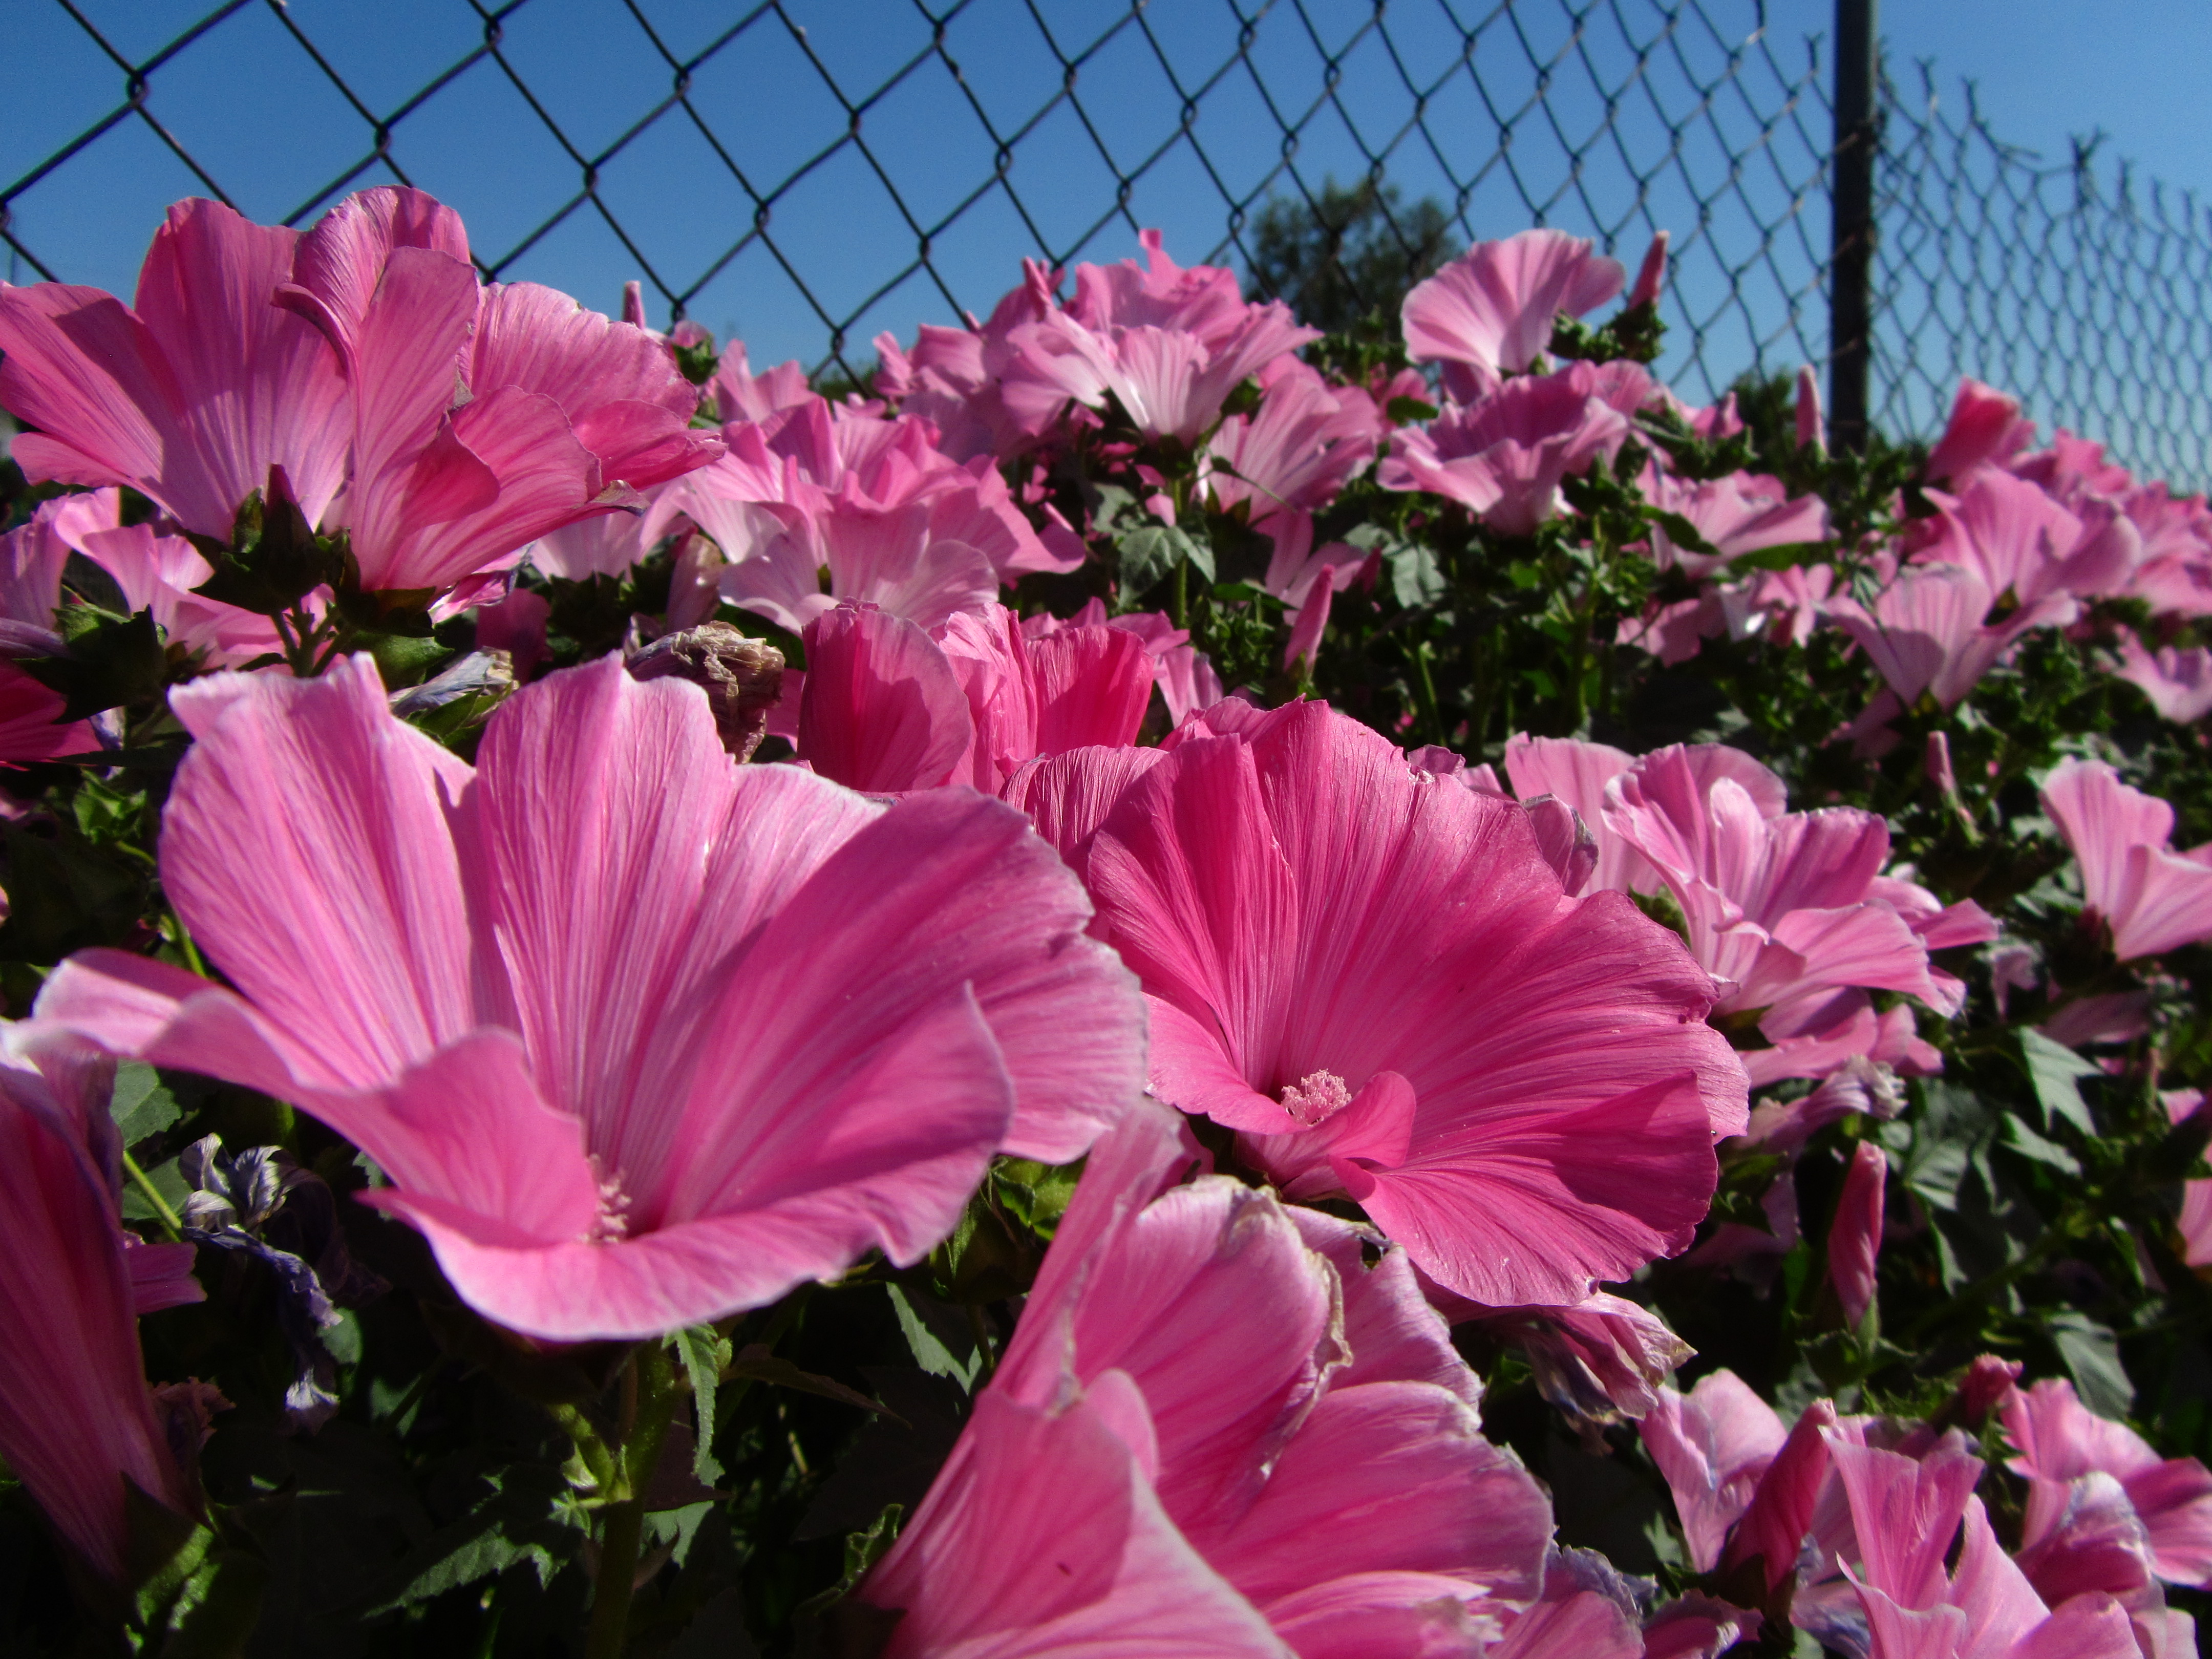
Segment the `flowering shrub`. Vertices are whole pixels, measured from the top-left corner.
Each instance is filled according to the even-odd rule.
[[[1626,270],[1554,230],[1479,245],[1411,289],[1400,315],[1325,336],[1144,235],[1141,261],[1025,272],[987,320],[881,340],[871,383],[830,396],[686,323],[663,335],[527,284],[481,284],[458,216],[415,191],[372,189],[300,235],[189,201],[158,232],[134,303],[63,284],[0,289],[0,403],[15,419],[0,567],[1,935],[0,1413],[11,1643],[24,1652],[1395,1656],[2120,1659],[2189,1653],[2212,1587],[2212,1109],[2211,513],[1968,380],[1939,442],[1830,453],[1811,373],[1690,409],[1656,381],[1668,246]]]

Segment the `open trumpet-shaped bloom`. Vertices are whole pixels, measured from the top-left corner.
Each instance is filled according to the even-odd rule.
[[[545,1339],[644,1336],[765,1303],[876,1248],[908,1261],[945,1234],[994,1149],[1063,1161],[1084,1149],[1139,1086],[1142,1011],[1122,969],[1082,932],[1090,914],[1078,886],[1012,810],[966,792],[941,792],[886,810],[795,769],[732,767],[699,689],[672,678],[636,683],[611,659],[539,681],[506,704],[488,727],[474,772],[391,716],[373,665],[357,657],[317,681],[211,676],[173,697],[198,742],[179,771],[161,839],[163,882],[194,934],[239,992],[120,952],[85,953],[49,980],[39,1012],[120,1051],[239,1081],[299,1102],[367,1150],[394,1182],[370,1199],[424,1231],[461,1296],[492,1319]]]
[[[1413,1656],[1449,1650],[1484,1629],[1486,1607],[1529,1601],[1537,1594],[1551,1516],[1540,1491],[1513,1459],[1480,1434],[1480,1386],[1427,1307],[1405,1254],[1334,1218],[1286,1211],[1272,1197],[1218,1176],[1179,1181],[1204,1158],[1170,1115],[1147,1103],[1094,1153],[999,1373],[930,1496],[860,1595],[903,1613],[890,1654],[1066,1652],[1068,1620],[1106,1652],[1135,1652],[1187,1602],[1192,1626],[1173,1652]],[[999,1473],[1020,1443],[1051,1437],[1087,1449],[1048,1479]],[[1048,1547],[1006,1547],[1009,1538],[1049,1540]]]
[[[1443,362],[1448,391],[1462,402],[1497,387],[1501,376],[1530,368],[1548,346],[1559,314],[1579,317],[1620,293],[1626,275],[1620,262],[1595,253],[1590,242],[1553,229],[1531,229],[1499,240],[1479,244],[1413,288],[1403,301],[1401,318],[1407,353],[1415,362]]]
[[[2212,1581],[2212,1473],[2195,1458],[2166,1459],[2125,1425],[2094,1415],[2064,1380],[2044,1380],[2026,1389],[2010,1389],[2000,1405],[2008,1439],[2016,1453],[2008,1466],[2031,1481],[2027,1524],[2032,1535],[2049,1527],[2065,1506],[2070,1486],[2086,1476],[2103,1474],[2119,1483],[2146,1531],[2158,1575],[2170,1582],[2202,1588]]]
[[[2042,785],[2043,801],[2080,866],[2086,908],[2110,926],[2114,952],[2123,961],[2154,956],[2212,935],[2212,844],[2178,854],[2170,847],[2175,817],[2168,803],[2130,787],[2105,763],[2069,759],[2053,770]]]
[[[1716,1180],[1711,1140],[1744,1123],[1743,1075],[1720,1036],[1701,1024],[1713,987],[1674,939],[1616,894],[1571,901],[1522,806],[1413,768],[1387,740],[1322,704],[1293,704],[1268,715],[1230,702],[1178,732],[1174,746],[1127,787],[1084,846],[1088,811],[1061,816],[1049,832],[1083,862],[1108,937],[1152,995],[1154,1092],[1241,1133],[1243,1153],[1294,1198],[1348,1194],[1441,1285],[1489,1306],[1565,1305],[1687,1242]],[[1039,776],[1108,765],[1086,750],[1043,763]]]
[[[1462,503],[1503,535],[1527,535],[1558,512],[1560,483],[1617,450],[1631,428],[1626,416],[1605,400],[1602,372],[1595,365],[1579,362],[1556,374],[1516,380],[1468,408],[1448,411],[1425,428],[1402,428],[1394,434],[1389,453],[1377,471],[1378,482],[1388,489],[1426,490]]]

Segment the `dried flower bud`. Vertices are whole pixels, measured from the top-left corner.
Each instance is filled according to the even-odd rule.
[[[670,676],[689,680],[706,691],[724,747],[740,762],[749,759],[765,733],[769,714],[781,698],[783,655],[763,640],[749,638],[731,624],[710,622],[663,635],[641,647],[626,659],[629,672],[640,681]]]

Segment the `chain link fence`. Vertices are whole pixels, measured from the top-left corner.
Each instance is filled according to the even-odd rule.
[[[307,223],[347,191],[396,179],[422,185],[463,211],[487,275],[547,281],[605,307],[622,277],[636,275],[668,314],[744,330],[758,362],[795,353],[824,372],[864,373],[875,332],[988,309],[1030,253],[1058,264],[1131,254],[1139,227],[1161,224],[1176,256],[1254,269],[1255,232],[1365,191],[1370,240],[1412,258],[1436,245],[1436,207],[1460,242],[1555,223],[1632,262],[1657,228],[1674,235],[1666,376],[1686,398],[1707,401],[1744,371],[1784,372],[1827,356],[1832,105],[1822,40],[1777,37],[1753,0],[926,0],[714,6],[699,0],[230,0],[168,39],[149,35],[149,8],[39,0],[4,24],[34,111],[2,127],[27,153],[0,158],[0,228],[12,277],[129,283],[88,226],[126,218],[131,258],[169,196],[208,193],[265,222]],[[2212,216],[2126,174],[2100,188],[2086,156],[2055,167],[1996,140],[1973,106],[1940,107],[1926,70],[1884,81],[1872,407],[1891,432],[1932,430],[1961,371],[2021,392],[2039,419],[2106,438],[2121,459],[2193,488],[2207,480]],[[1340,276],[1355,288],[1376,266],[1346,258]]]

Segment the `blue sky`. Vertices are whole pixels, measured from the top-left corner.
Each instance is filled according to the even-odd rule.
[[[1225,0],[1160,0],[1081,63],[1075,106],[1053,101],[1063,70],[1019,0],[975,0],[944,37],[966,85],[932,58],[861,119],[866,149],[835,144],[849,121],[820,70],[857,94],[931,47],[929,23],[908,0],[790,0],[804,40],[768,15],[698,69],[689,92],[706,131],[673,110],[605,166],[599,189],[635,244],[628,247],[589,203],[526,247],[505,274],[549,283],[611,309],[625,278],[653,271],[680,290],[730,257],[689,302],[692,316],[748,340],[756,363],[823,355],[830,328],[800,289],[852,328],[847,350],[865,362],[871,334],[988,307],[1041,237],[1058,252],[1107,259],[1134,252],[1130,220],[1160,226],[1186,263],[1218,244],[1232,198],[1254,192],[1283,155],[1283,120],[1310,109],[1293,161],[1308,185],[1360,172],[1364,151],[1392,143],[1391,171],[1410,193],[1459,197],[1474,234],[1501,235],[1528,223],[1532,197],[1563,227],[1611,238],[1632,262],[1654,222],[1674,227],[1680,260],[1668,369],[1724,383],[1759,344],[1784,365],[1820,349],[1826,314],[1810,272],[1827,239],[1826,201],[1802,193],[1827,118],[1786,100],[1829,5],[1770,0],[1765,35],[1713,105],[1739,141],[1761,116],[1778,125],[1735,173],[1702,124],[1672,153],[1668,125],[1698,107],[1680,62],[1706,76],[1755,28],[1755,0],[1704,0],[1717,33],[1686,21],[1617,109],[1618,145],[1599,140],[1572,168],[1566,154],[1604,128],[1601,89],[1620,86],[1650,33],[1650,0],[1621,0],[1632,40],[1600,17],[1571,51],[1554,0],[1526,0],[1480,34],[1473,77],[1460,70],[1454,15],[1485,16],[1474,0],[1393,0],[1382,31],[1362,0],[1308,0],[1316,33],[1279,3],[1255,31],[1249,72],[1236,65],[1237,21]],[[2070,134],[2100,126],[2142,172],[2212,196],[2212,147],[2201,112],[2209,24],[2203,0],[1892,0],[1882,20],[1895,73],[1932,56],[1947,100],[1972,76],[1990,123],[2014,142],[2063,156]],[[371,149],[370,128],[263,4],[222,21],[154,75],[147,106],[252,217],[274,222],[306,207]],[[392,151],[415,179],[462,210],[480,254],[506,257],[579,191],[582,172],[495,62],[482,59],[398,123]],[[128,118],[14,203],[11,229],[58,276],[125,292],[165,203],[205,189],[141,121]],[[505,21],[501,52],[581,153],[594,156],[670,93],[671,70],[618,0],[527,0]],[[376,116],[390,113],[483,38],[466,0],[292,0],[289,15]],[[51,0],[13,0],[8,97],[0,100],[0,187],[114,109],[122,73]],[[138,0],[84,0],[82,8],[132,58],[156,50],[197,8]],[[744,15],[730,0],[637,0],[672,55],[689,58]],[[1067,56],[1087,50],[1121,9],[1103,0],[1039,0],[1036,9]],[[763,240],[728,254],[754,221],[755,203],[715,153],[718,145],[760,190],[831,151],[774,204]],[[915,256],[916,236],[890,195],[930,227],[981,190],[930,251],[950,298],[921,270],[878,295]],[[1005,190],[993,185],[994,148],[976,109],[1004,135],[1036,122],[1013,149]],[[1159,149],[1120,217],[1103,147],[1124,173]],[[1179,138],[1182,95],[1229,65],[1197,102],[1190,143]],[[1774,256],[1752,260],[1753,219],[1775,227]],[[1519,110],[1512,149],[1498,157],[1497,118]],[[1547,103],[1531,106],[1538,64],[1552,70]],[[1341,54],[1334,102],[1322,77],[1327,53]]]

